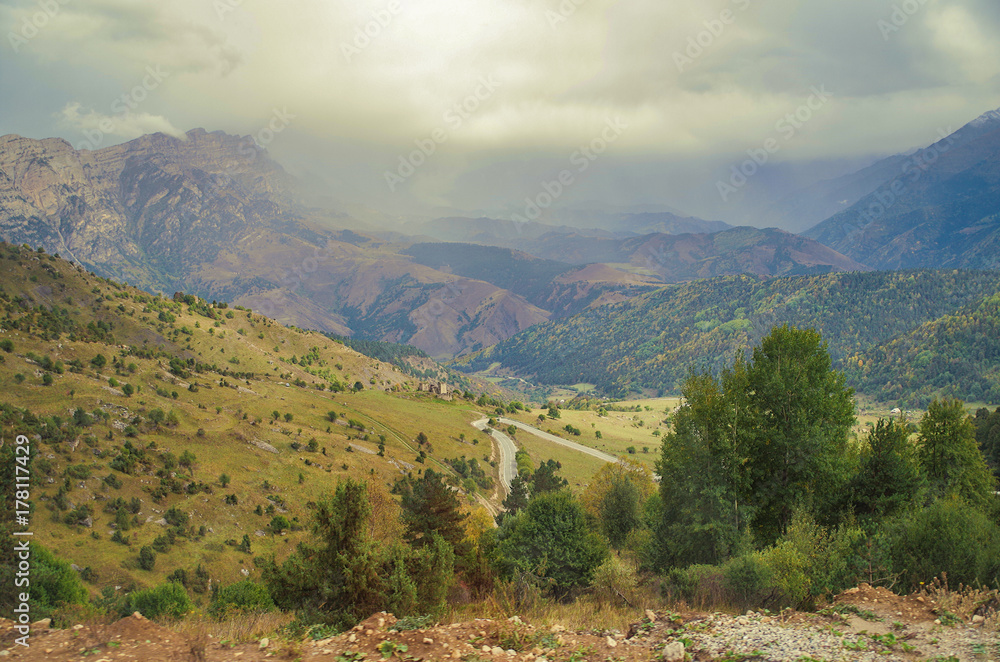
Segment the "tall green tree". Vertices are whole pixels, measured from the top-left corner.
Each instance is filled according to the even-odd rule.
[[[402,489],[402,519],[406,529],[405,537],[413,546],[421,547],[431,543],[433,539],[432,534],[437,534],[452,546],[460,556],[464,551],[464,521],[467,516],[460,511],[460,503],[456,492],[444,483],[442,476],[431,469],[427,469],[420,478],[412,481],[406,488]]]
[[[723,392],[720,382],[708,373],[691,374],[683,386],[684,404],[674,416],[672,431],[665,435],[656,469],[660,477],[660,521],[655,524],[654,533],[657,543],[656,565],[662,570],[698,563],[717,565],[733,554],[742,532],[746,531],[751,510],[744,503],[741,507],[741,471],[743,464],[736,451],[736,410]]]
[[[861,523],[880,525],[885,518],[894,516],[921,503],[920,495],[925,489],[925,479],[916,460],[914,450],[909,441],[910,431],[908,425],[903,421],[879,419],[867,436],[867,443],[861,454],[861,463],[857,472],[852,478],[845,493],[849,503],[846,509],[852,511]]]
[[[528,483],[519,474],[512,479],[510,491],[504,500],[502,504],[508,514],[512,515],[517,513],[527,506],[529,500],[530,494]]]
[[[412,608],[416,605],[415,584],[406,570],[410,557],[408,550],[399,546],[386,546],[373,540],[368,526],[371,510],[366,483],[350,479],[338,484],[334,493],[319,500],[315,507],[312,520],[312,538],[299,544],[295,552],[279,565],[274,558],[254,560],[262,566],[262,575],[276,604],[285,609],[297,609],[304,619],[329,622],[341,626],[351,626],[372,613],[393,607],[405,614],[403,607]]]
[[[811,511],[821,510],[849,478],[847,438],[855,419],[854,391],[846,386],[843,373],[832,370],[830,356],[820,334],[812,329],[800,329],[786,325],[774,328],[754,350],[751,361],[746,364],[741,356],[723,378],[724,390],[735,412],[738,438],[737,447],[745,473],[744,496],[753,501],[756,508],[753,522],[756,534],[762,542],[771,543],[781,536],[789,523],[796,506]]]
[[[934,400],[920,421],[917,453],[921,465],[928,478],[932,492],[937,496],[958,495],[971,505],[989,512],[997,508],[996,481],[976,441],[974,425],[971,418],[967,416],[960,400]]]

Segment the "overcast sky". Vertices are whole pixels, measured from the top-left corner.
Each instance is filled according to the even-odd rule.
[[[734,165],[771,140],[770,164],[809,164],[783,170],[810,179],[930,142],[1000,104],[1000,4],[993,0],[453,0],[183,0],[136,2],[125,0],[0,0],[4,42],[0,47],[0,134],[64,137],[74,145],[110,145],[156,130],[180,135],[193,127],[255,135],[289,170],[318,179],[333,197],[405,215],[431,206],[517,210],[565,171],[572,175],[555,204],[596,200],[617,204],[662,203],[706,218],[740,219],[739,204],[721,198],[717,184]],[[767,178],[761,177],[739,193],[768,193]]]

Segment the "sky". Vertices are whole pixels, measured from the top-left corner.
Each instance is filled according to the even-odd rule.
[[[349,209],[372,209],[398,218],[431,215],[454,209],[545,217],[548,206],[601,205],[674,209],[702,217],[737,222],[800,185],[853,170],[886,155],[924,146],[1000,104],[1000,4],[993,0],[357,0],[162,0],[0,0],[0,84],[0,134],[64,138],[79,148],[99,148],[158,131],[180,136],[194,127],[252,136],[279,162]],[[733,168],[756,156],[760,170],[727,195]]]

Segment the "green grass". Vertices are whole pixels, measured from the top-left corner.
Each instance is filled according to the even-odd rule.
[[[43,444],[39,455],[52,457],[54,482],[34,486],[31,498],[37,506],[32,525],[38,539],[65,559],[97,572],[92,590],[108,585],[154,585],[175,569],[205,565],[213,579],[224,584],[241,579],[240,568],[256,576],[252,556],[285,555],[309,534],[304,531],[258,537],[254,531],[266,531],[272,515],[257,516],[253,510],[271,505],[267,495],[284,500],[287,518],[309,523],[308,503],[333,490],[338,480],[351,476],[389,485],[402,475],[389,459],[412,465],[414,473],[429,468],[453,475],[441,460],[462,455],[481,460],[492,452],[489,439],[468,424],[482,415],[471,402],[449,401],[413,391],[417,380],[384,363],[357,353],[321,335],[284,327],[259,315],[231,309],[220,311],[219,325],[182,305],[173,322],[162,322],[137,299],[148,294],[79,272],[64,262],[23,252],[20,258],[0,260],[0,305],[18,319],[23,310],[7,306],[14,297],[30,297],[29,305],[66,307],[76,325],[105,321],[114,323],[115,346],[72,339],[65,332],[43,338],[44,329],[6,330],[0,337],[13,342],[13,352],[0,352],[0,381],[7,387],[1,400],[41,416],[69,418],[75,408],[107,410],[112,418],[83,431],[98,438],[94,448],[81,442],[75,451]],[[167,553],[159,554],[152,572],[135,567],[139,548],[165,532],[152,521],[129,530],[130,548],[109,540],[115,515],[102,512],[104,498],[142,499],[140,520],[157,519],[171,506],[190,514],[195,531],[203,525],[209,530],[202,540],[179,538]],[[120,429],[136,415],[146,419],[154,407],[177,414],[177,427],[143,431],[132,441],[143,448],[155,444],[153,471],[148,475],[129,476],[114,471],[123,483],[119,490],[103,484],[113,452],[126,440]],[[178,457],[187,450],[196,455],[193,478],[212,486],[213,494],[169,494],[163,503],[154,503],[150,493],[161,481],[153,472],[162,467],[163,452]],[[49,508],[68,465],[93,465],[91,478],[70,480],[69,501],[92,505],[94,527],[70,527],[54,520]],[[166,357],[151,359],[122,354],[121,345],[154,347],[174,356],[256,374],[248,380],[203,371],[182,379],[169,374]],[[361,393],[321,391],[312,387],[325,380],[290,362],[316,348],[319,361],[310,367],[326,369],[342,382],[364,384]],[[52,386],[43,385],[39,367],[25,358],[29,352],[63,361],[81,360],[83,372],[54,374]],[[109,376],[140,389],[131,398],[108,390]],[[414,439],[420,431],[430,437],[427,462],[416,462],[418,449]],[[385,457],[345,449],[352,442],[375,452],[381,435],[385,435]],[[249,556],[224,543],[239,540],[249,533],[253,550]],[[292,441],[305,445],[313,436],[326,453],[291,449]],[[116,356],[136,366],[133,373],[117,374],[111,360]],[[100,352],[109,361],[99,374],[89,363]],[[346,427],[346,419],[360,420],[368,429],[363,432]],[[255,439],[279,449],[278,455],[252,445]],[[338,412],[338,425],[325,419],[329,410]],[[224,489],[217,480],[225,472],[232,482]],[[224,503],[227,494],[237,494],[238,505]],[[197,393],[186,389],[191,381],[200,384]],[[27,377],[20,385],[12,378],[19,372]],[[172,332],[186,326],[192,335]],[[109,454],[98,459],[93,451]],[[282,416],[273,422],[274,409]]]

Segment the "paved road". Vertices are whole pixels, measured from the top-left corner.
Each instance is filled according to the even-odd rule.
[[[556,436],[516,420],[501,417],[497,420],[505,425],[513,425],[527,432],[540,438],[589,455],[607,462],[616,463],[620,460],[616,457],[577,443]],[[508,494],[510,491],[510,485],[517,472],[515,456],[517,448],[512,439],[504,433],[493,428],[490,433],[493,438],[497,440],[500,451],[500,477]],[[488,419],[482,418],[471,424],[479,430],[486,430]]]
[[[543,431],[537,428],[515,420],[502,417],[498,420],[507,425],[513,425],[543,439],[581,452],[610,463],[617,463],[619,458],[597,450],[562,438]]]
[[[517,449],[512,439],[501,431],[493,429],[489,433],[493,438],[497,440],[500,453],[500,477],[504,487],[505,493],[509,494],[511,482],[517,474],[517,470],[515,456]],[[487,429],[488,418],[482,418],[472,423],[473,426],[482,431]]]

